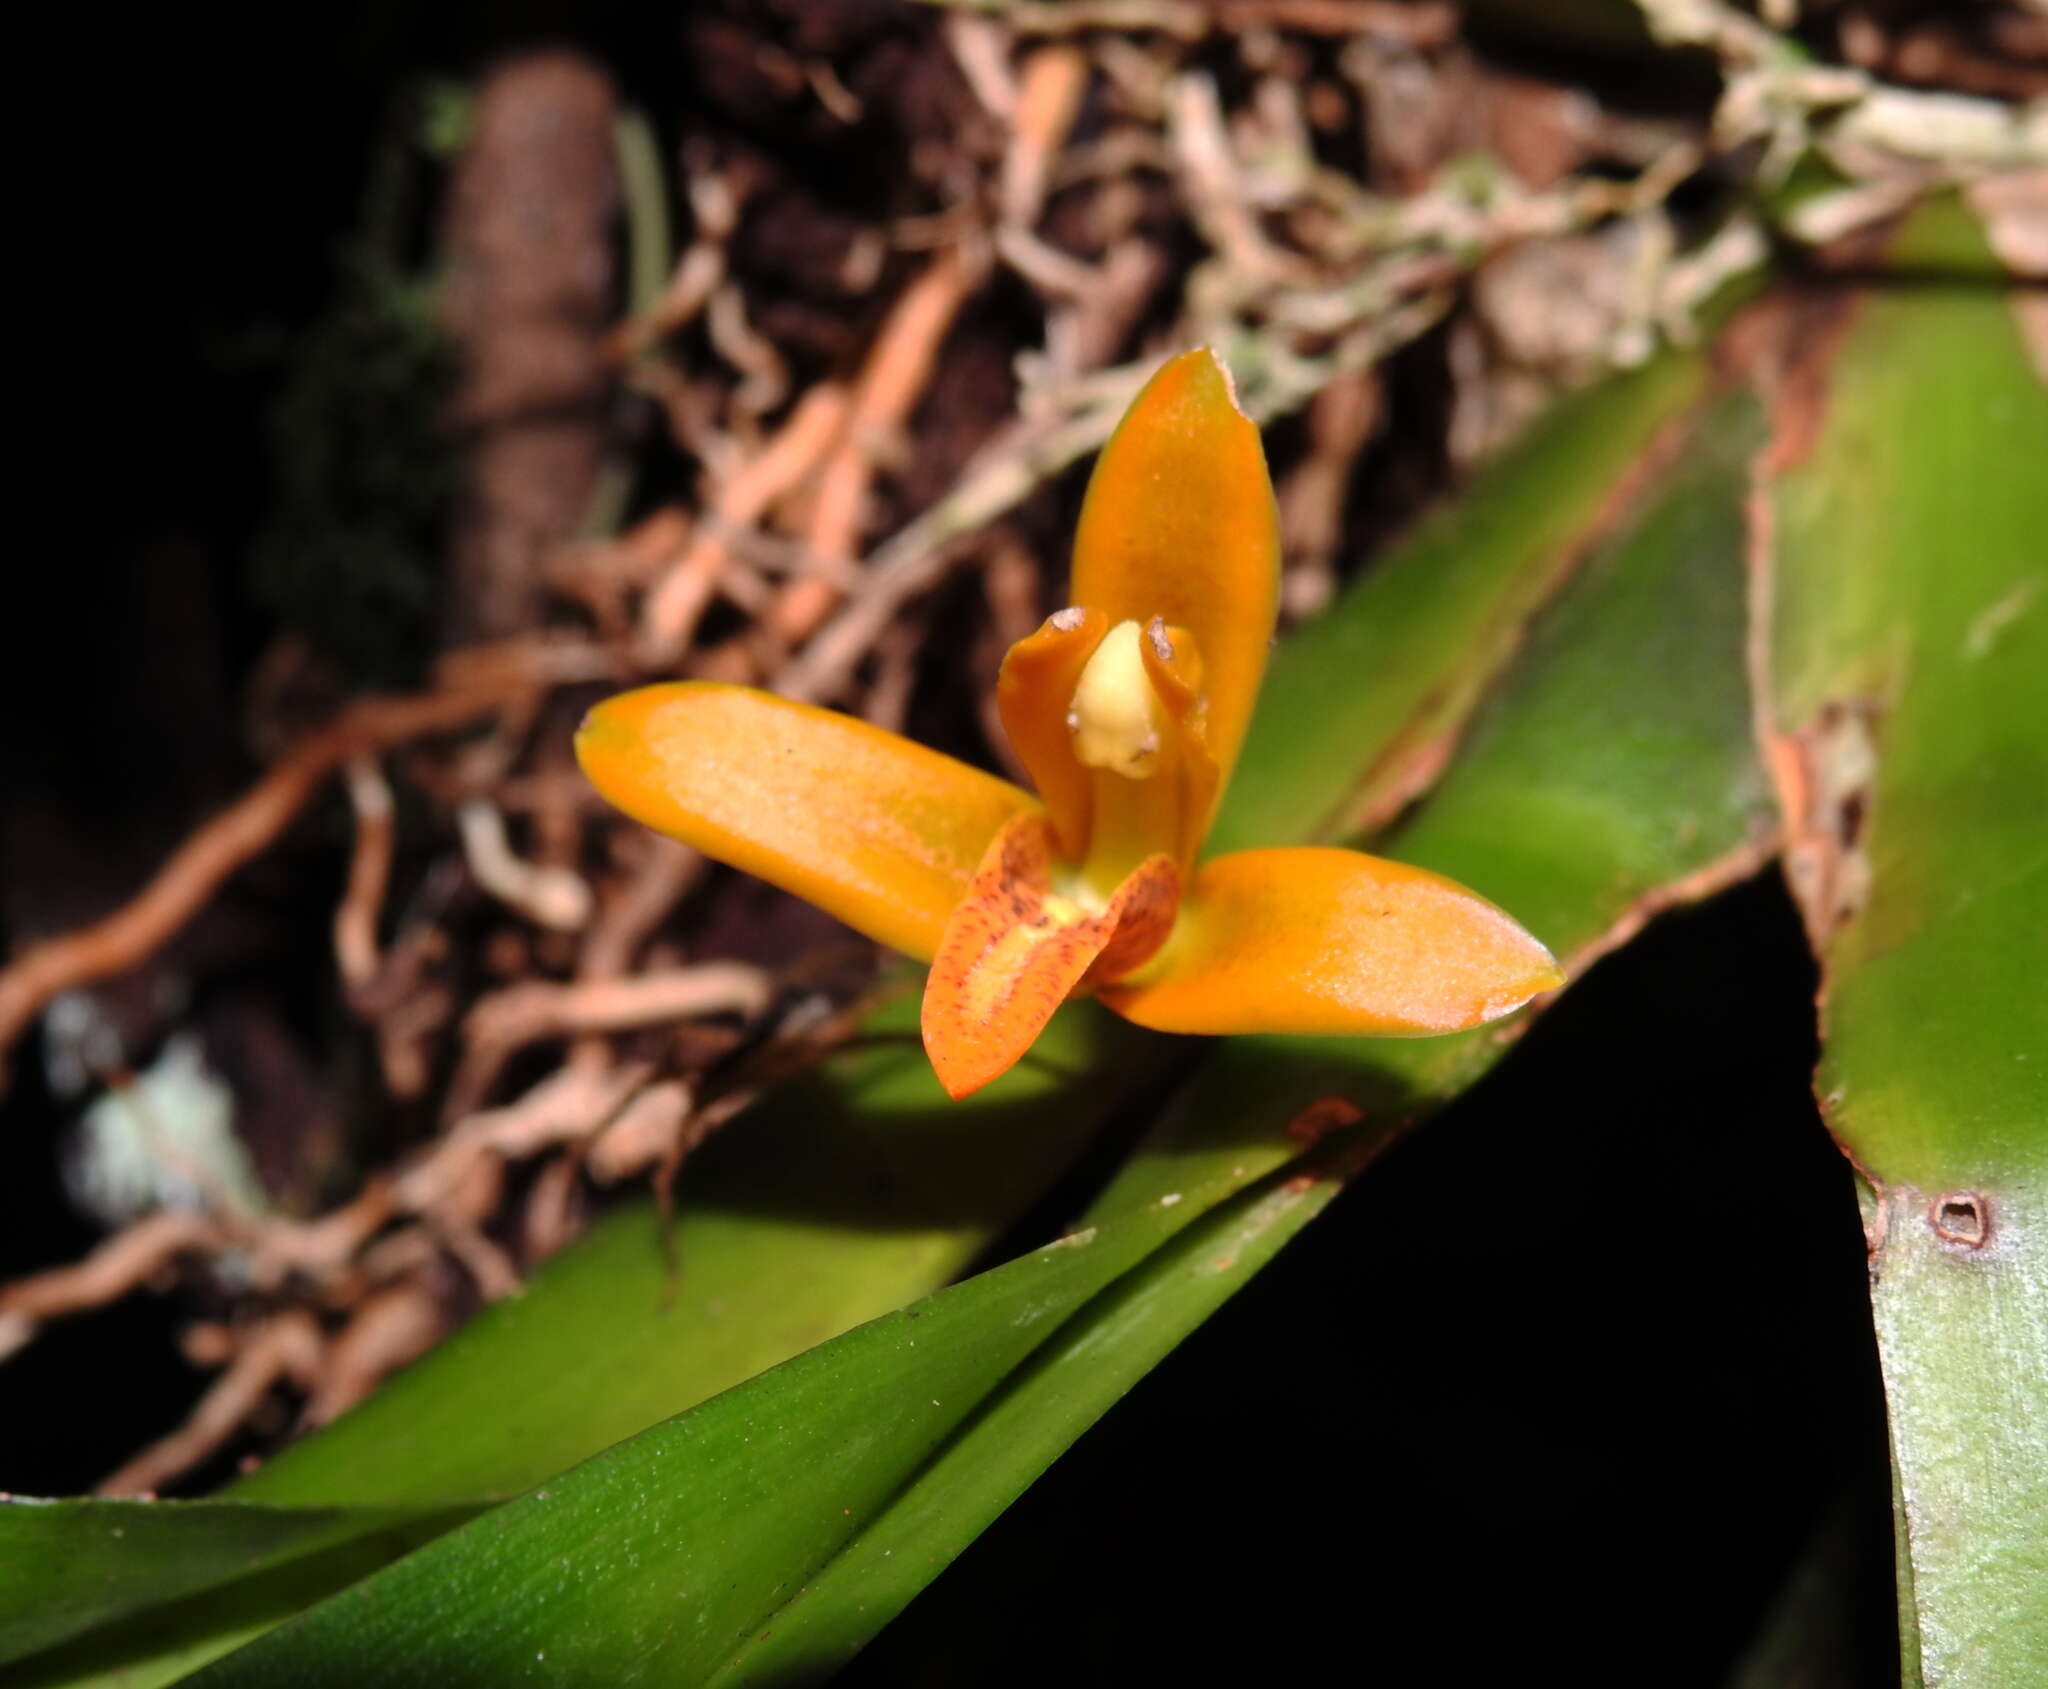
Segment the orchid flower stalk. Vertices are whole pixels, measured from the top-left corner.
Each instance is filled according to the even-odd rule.
[[[1259,433],[1239,409],[1222,362],[1204,348],[1168,361],[1138,396],[1096,462],[1074,545],[1070,605],[1008,651],[996,687],[1001,722],[1037,794],[868,723],[748,688],[697,681],[651,686],[603,702],[577,734],[577,756],[599,792],[633,818],[800,895],[879,942],[931,964],[921,1011],[924,1043],[944,1089],[962,1098],[1013,1066],[1067,997],[1091,993],[1128,1020],[1169,1033],[1447,1034],[1496,1019],[1564,981],[1547,949],[1484,897],[1426,870],[1339,848],[1274,848],[1200,857],[1246,733],[1275,627],[1280,569],[1276,509]]]

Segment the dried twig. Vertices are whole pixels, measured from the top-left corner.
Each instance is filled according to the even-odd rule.
[[[1011,137],[1003,159],[998,202],[1002,222],[1027,228],[1036,222],[1044,204],[1054,158],[1064,144],[1080,108],[1092,70],[1086,54],[1068,44],[1051,44],[1036,49],[1025,62],[1010,113]]]
[[[147,957],[185,924],[235,870],[272,844],[330,775],[347,762],[419,736],[464,725],[531,689],[525,680],[493,690],[362,700],[280,762],[240,799],[192,834],[137,897],[96,924],[32,946],[0,972],[0,1051],[11,1045],[45,1004],[61,992],[125,971]]]
[[[357,757],[348,764],[347,789],[356,820],[356,835],[344,894],[333,917],[333,940],[338,971],[352,993],[368,986],[380,969],[378,926],[392,867],[395,838],[392,791],[374,757]]]
[[[638,1093],[603,1130],[589,1148],[587,1163],[591,1176],[601,1184],[616,1183],[662,1163],[673,1153],[695,1100],[690,1087],[680,1080],[652,1084]]]
[[[81,1261],[0,1285],[0,1360],[27,1344],[42,1323],[116,1301],[184,1255],[221,1249],[230,1234],[224,1223],[208,1215],[186,1212],[163,1212],[149,1216],[105,1241]]]
[[[311,1392],[318,1387],[325,1353],[324,1339],[314,1318],[302,1309],[285,1309],[267,1319],[243,1340],[227,1370],[213,1383],[181,1428],[143,1450],[102,1481],[97,1493],[107,1496],[146,1496],[203,1461],[229,1440],[245,1423],[281,1381]]]
[[[1012,28],[1024,34],[1069,35],[1098,30],[1115,32],[1152,31],[1191,44],[1215,33],[1232,33],[1261,28],[1284,28],[1329,35],[1383,34],[1419,45],[1438,45],[1454,36],[1458,24],[1457,8],[1443,0],[1407,5],[1398,0],[1200,0],[940,0],[963,11],[996,13]]]
[[[499,808],[481,798],[460,804],[456,816],[465,858],[478,884],[501,901],[544,928],[569,932],[580,931],[591,919],[593,900],[589,885],[572,869],[526,862],[512,849]]]
[[[1356,459],[1377,428],[1382,408],[1382,385],[1376,372],[1361,370],[1333,382],[1312,400],[1306,413],[1310,452],[1278,488],[1281,536],[1288,567],[1283,584],[1283,606],[1291,617],[1310,616],[1328,601],[1336,584],[1336,552],[1342,529],[1343,508]]]
[[[895,437],[928,385],[940,347],[962,304],[980,282],[976,270],[957,247],[946,247],[905,290],[884,323],[864,367],[844,431],[820,473],[806,537],[812,557],[844,564],[856,554],[868,493],[878,459],[895,453]],[[771,617],[773,631],[784,640],[799,641],[813,631],[840,595],[837,580],[818,572],[786,586]]]
[[[642,615],[642,658],[651,668],[673,663],[687,644],[712,595],[731,552],[728,529],[748,527],[815,467],[843,431],[851,403],[844,387],[825,382],[805,393],[769,444],[719,489],[705,530],[650,593]]]
[[[468,1181],[480,1159],[523,1161],[553,1146],[597,1132],[652,1074],[645,1063],[626,1063],[614,1068],[602,1050],[585,1050],[513,1102],[466,1116],[411,1163],[396,1180],[395,1200],[407,1213],[428,1214],[445,1210]]]
[[[526,1043],[542,1037],[627,1030],[690,1018],[726,1013],[754,1016],[764,1012],[774,993],[773,977],[760,968],[738,962],[710,962],[622,979],[596,979],[566,984],[531,981],[502,990],[476,1004],[465,1025],[466,1035],[478,1044]]]
[[[703,876],[707,865],[702,855],[679,841],[647,833],[638,842],[643,855],[637,869],[601,906],[586,935],[578,969],[581,978],[607,978],[626,973],[647,938]]]
[[[861,712],[867,721],[890,732],[900,732],[904,725],[916,676],[917,661],[926,630],[914,620],[903,620],[886,629],[875,644],[875,675]]]
[[[326,1424],[368,1394],[382,1379],[430,1349],[448,1329],[449,1319],[441,1297],[418,1278],[406,1277],[370,1292],[326,1347],[299,1419],[302,1430]]]
[[[536,979],[509,986],[479,1001],[464,1024],[465,1054],[449,1086],[447,1112],[457,1119],[475,1108],[513,1053],[542,1039],[627,1030],[728,1013],[751,1017],[764,1013],[773,995],[773,981],[763,970],[736,962],[715,962],[622,978],[595,978],[562,985]]]
[[[727,276],[726,246],[736,226],[745,197],[730,173],[720,170],[702,145],[694,143],[685,150],[685,184],[694,218],[695,238],[678,260],[660,296],[644,311],[621,322],[605,340],[606,355],[621,362],[637,356],[687,324],[703,310]]]

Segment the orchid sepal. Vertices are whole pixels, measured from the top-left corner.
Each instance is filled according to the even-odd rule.
[[[1280,551],[1278,514],[1258,429],[1240,409],[1230,373],[1211,350],[1200,347],[1168,361],[1140,391],[1099,456],[1085,496],[1075,539],[1070,597],[1074,604],[1102,611],[1113,623],[1131,620],[1148,627],[1155,618],[1190,633],[1203,658],[1207,747],[1218,768],[1216,785],[1194,831],[1205,836],[1242,744],[1270,652],[1278,612]]]
[[[1549,951],[1504,911],[1458,883],[1425,869],[1344,849],[1283,848],[1232,853],[1207,861],[1192,878],[1173,934],[1152,962],[1100,991],[1102,1001],[1126,1018],[1154,1030],[1213,1035],[1272,1032],[1360,1036],[1428,1036],[1462,1030],[1497,1019],[1565,981]]]
[[[607,800],[638,821],[807,899],[872,939],[928,962],[993,838],[1013,816],[1044,813],[1035,796],[980,769],[844,714],[786,700],[766,691],[709,682],[677,682],[641,688],[601,702],[586,716],[574,746],[584,772]]]

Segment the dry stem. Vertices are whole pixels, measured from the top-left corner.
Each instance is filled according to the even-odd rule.
[[[120,973],[142,961],[181,928],[234,871],[274,842],[324,782],[340,765],[415,737],[464,725],[532,689],[530,680],[492,690],[363,700],[349,707],[336,721],[292,752],[237,801],[192,834],[137,897],[93,925],[32,946],[0,972],[0,1050],[12,1044],[47,1003],[63,991]]]

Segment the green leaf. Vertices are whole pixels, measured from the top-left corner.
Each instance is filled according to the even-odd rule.
[[[1512,910],[1577,973],[1662,907],[1709,893],[1762,865],[1776,838],[1770,791],[1756,755],[1744,661],[1743,503],[1762,416],[1750,399],[1724,397],[1689,431],[1664,478],[1642,493],[1563,598],[1531,631],[1524,654],[1472,723],[1457,761],[1421,807],[1373,848],[1448,874]],[[1450,1037],[1418,1040],[1235,1039],[1218,1048],[1200,1078],[1203,1106],[1166,1121],[1096,1205],[1098,1216],[1243,1166],[1261,1175],[1299,1147],[1286,1130],[1300,1110],[1324,1095],[1344,1097],[1375,1117],[1401,1119],[1467,1083],[1495,1059],[1518,1022]],[[1276,1094],[1273,1058],[1292,1074]],[[1630,700],[1625,723],[1617,723],[1616,699]]]
[[[183,1602],[173,1579],[152,1596],[138,1567],[136,1600],[155,1603],[145,1618],[54,1656],[42,1681],[142,1689],[168,1682],[415,1546],[485,1500],[520,1492],[609,1445],[950,1280],[1047,1189],[1123,1100],[1114,1076],[1143,1076],[1142,1050],[1159,1042],[1087,1003],[1064,1010],[1024,1064],[963,1106],[945,1100],[915,1040],[915,1000],[897,1000],[874,1014],[864,1042],[747,1113],[690,1164],[676,1236],[680,1270],[672,1273],[653,1203],[628,1203],[538,1272],[524,1294],[493,1307],[359,1406],[233,1487],[238,1501],[336,1508],[335,1542],[355,1519],[363,1544],[303,1557],[286,1576],[252,1559],[238,1588]],[[437,1502],[403,1533],[378,1528],[380,1510]],[[1079,1073],[1106,1073],[1111,1082],[1076,1086]]]
[[[702,1682],[885,1505],[907,1476],[970,1416],[979,1401],[1081,1305],[1212,1204],[1220,1192],[1188,1192],[1184,1205],[1155,1205],[1112,1224],[1083,1231],[816,1348],[568,1472],[293,1620],[195,1678],[210,1685],[417,1680],[442,1684],[501,1682],[544,1663],[549,1674],[573,1682]]]
[[[1703,392],[1707,372],[1698,353],[1675,351],[1567,399],[1500,458],[1464,495],[1433,512],[1387,557],[1375,563],[1329,612],[1295,632],[1272,667],[1209,848],[1213,853],[1291,842],[1319,842],[1349,834],[1425,788],[1466,717],[1514,654],[1528,621],[1555,593],[1624,507],[1623,491]]]
[[[1383,1043],[1256,1039],[1222,1045],[1097,1208],[1084,1270],[1056,1249],[1026,1258],[838,1340],[636,1439],[319,1607],[202,1676],[202,1683],[361,1681],[407,1669],[445,1683],[492,1682],[544,1655],[552,1670],[596,1680],[782,1684],[815,1681],[855,1651],[1081,1432],[1327,1202],[1342,1178],[1411,1119],[1476,1076],[1504,1047],[1497,1033],[1469,1039]],[[1732,400],[1710,417],[1674,472],[1554,613],[1411,835],[1447,854],[1488,836],[1470,823],[1502,801],[1504,761],[1520,762],[1532,793],[1531,822],[1568,817],[1554,851],[1502,851],[1534,887],[1550,884],[1558,936],[1583,949],[1681,886],[1747,868],[1767,813],[1742,679],[1741,509],[1759,423],[1753,406]],[[1579,728],[1603,698],[1595,679],[1634,662],[1661,680],[1630,757],[1590,756]],[[1300,1169],[1302,1108],[1334,1089],[1369,1111]],[[1644,637],[1675,606],[1687,635],[1664,646]]]
[[[73,1638],[11,1662],[5,1676],[12,1689],[46,1689],[83,1682],[124,1689],[167,1682],[247,1641],[327,1593],[367,1576],[450,1528],[475,1509],[269,1509],[230,1503],[76,1503],[137,1510],[117,1560],[105,1552],[90,1524],[50,1531],[48,1571],[19,1583],[25,1601],[47,1596],[65,1609],[63,1630],[45,1633],[45,1642],[75,1631]],[[195,1516],[199,1522],[155,1527],[139,1517],[143,1509],[216,1509],[218,1517]],[[267,1529],[245,1517],[239,1524],[220,1517],[229,1513],[303,1516]],[[171,1550],[187,1551],[195,1564],[188,1570],[173,1563]],[[238,1565],[233,1552],[238,1539],[248,1552]],[[372,1526],[370,1514],[381,1514],[393,1522]]]
[[[1243,1194],[1213,1210],[1125,1275],[1060,1330],[932,1459],[877,1517],[806,1581],[764,1631],[742,1638],[724,1667],[704,1681],[718,1689],[822,1682],[851,1657],[1100,1416],[1328,1205],[1351,1167],[1338,1163]]]
[[[1077,1074],[1141,1071],[1148,1038],[1089,1004],[1063,1014],[1027,1062],[965,1107],[946,1101],[915,1038],[915,999],[898,999],[871,1020],[864,1045],[829,1062],[815,1079],[785,1088],[726,1128],[687,1169],[672,1274],[651,1202],[620,1210],[541,1270],[525,1293],[493,1307],[353,1411],[235,1487],[237,1497],[290,1502],[460,1500],[519,1492],[625,1437],[949,1280],[1048,1188],[1121,1100],[1115,1085],[1076,1085]]]
[[[1799,333],[1809,365],[1779,407],[1782,468],[1771,487],[1773,740],[1788,802],[1790,875],[1822,954],[1824,1054],[1816,1084],[1830,1127],[1863,1177],[1875,1316],[1893,1439],[1907,1682],[2004,1685],[2048,1679],[2048,1206],[2048,1026],[2041,959],[2048,928],[2048,394],[2032,368],[2009,291],[1952,272],[1831,302],[1823,323]],[[1904,243],[1948,256],[1980,237],[1953,204],[1920,212]]]
[[[122,1615],[305,1558],[346,1539],[412,1527],[417,1536],[458,1523],[462,1514],[416,1508],[286,1508],[219,1502],[152,1502],[87,1499],[44,1502],[0,1496],[0,1664],[14,1661]]]

